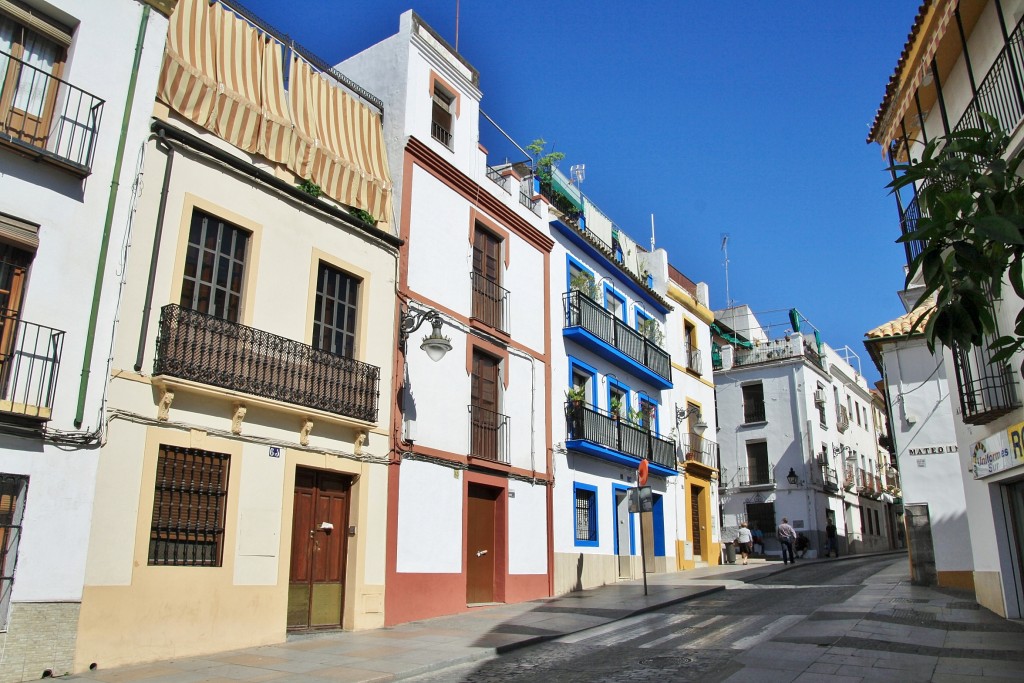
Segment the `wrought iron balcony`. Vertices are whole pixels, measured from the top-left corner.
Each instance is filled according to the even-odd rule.
[[[431,127],[431,136],[438,141],[450,149],[452,149],[452,132],[447,129],[440,124],[432,120]]]
[[[840,483],[839,474],[836,469],[823,465],[822,470],[823,487],[827,492],[837,493],[840,489]]]
[[[50,420],[65,332],[22,320],[14,316],[0,316],[0,415],[14,415],[35,420],[45,421]]]
[[[565,317],[564,327],[567,329],[577,327],[582,329],[593,338],[616,350],[620,356],[624,356],[652,373],[655,379],[660,378],[659,384],[667,383],[671,387],[671,359],[668,353],[620,319],[578,290],[563,293],[563,305]]]
[[[736,476],[737,486],[741,488],[774,488],[776,484],[773,473],[770,466],[752,468],[748,467],[738,469]]]
[[[708,439],[703,438],[695,433],[685,433],[681,435],[681,443],[684,454],[684,458],[686,462],[696,462],[710,468],[719,469],[719,451],[717,443]]]
[[[673,441],[656,435],[648,429],[640,425],[636,425],[615,415],[588,405],[565,403],[568,438],[586,440],[639,459],[645,459],[672,470],[677,470],[676,447]]]
[[[0,60],[7,63],[6,76],[0,80],[0,142],[32,157],[46,159],[81,176],[88,175],[91,171],[104,100],[13,56],[0,50]]]
[[[802,350],[794,350],[792,342],[786,339],[778,339],[760,345],[750,349],[736,348],[733,364],[734,366],[745,366],[793,358],[805,357],[815,365],[821,366],[821,357],[808,341],[804,341]]]
[[[494,281],[479,273],[473,272],[471,276],[472,290],[472,316],[492,328],[508,333],[509,307],[509,292]]]
[[[857,484],[856,468],[851,464],[846,464],[844,467],[844,476],[843,485],[845,489],[851,491],[856,488]]]
[[[371,422],[377,421],[380,373],[378,367],[324,351],[302,343],[175,305],[162,307],[153,375],[165,375]]]
[[[744,424],[758,423],[766,421],[766,408],[763,400],[755,402],[745,402],[743,406],[744,418]]]
[[[493,182],[502,188],[507,193],[511,193],[510,188],[511,176],[505,175],[498,169],[492,167],[488,167],[486,173],[487,177]]]
[[[979,425],[990,422],[1021,407],[1021,403],[1014,378],[1014,374],[1005,363],[990,363],[992,354],[986,345],[967,348],[955,347],[953,353],[954,366],[961,408],[962,418],[965,423]]]
[[[477,406],[469,405],[468,409],[470,417],[470,456],[506,464],[509,464],[509,424],[510,418],[506,415]]]

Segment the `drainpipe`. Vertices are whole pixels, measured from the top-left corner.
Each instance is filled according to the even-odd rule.
[[[135,372],[140,372],[142,368],[144,352],[152,305],[152,296],[155,285],[156,269],[162,236],[169,183],[173,166],[174,152],[173,146],[168,143],[163,128],[157,134],[158,139],[157,144],[166,148],[167,154],[155,229],[147,286],[144,301],[144,307],[136,359],[134,366]]]
[[[91,363],[106,261],[108,253],[112,226],[127,135],[137,82],[137,78],[150,10],[149,5],[143,5],[136,43],[134,58],[124,110],[108,199],[106,214],[100,248],[84,354],[78,401],[74,422],[75,428],[81,428],[83,421],[85,404],[89,384]]]

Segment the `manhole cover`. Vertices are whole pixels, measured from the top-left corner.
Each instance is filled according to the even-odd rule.
[[[639,663],[645,666],[657,668],[662,668],[675,667],[684,664],[688,664],[693,662],[693,658],[689,657],[655,657],[651,658],[641,659]]]

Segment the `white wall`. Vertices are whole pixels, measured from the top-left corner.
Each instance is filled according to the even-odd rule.
[[[397,558],[397,571],[413,573],[459,573],[462,569],[463,489],[464,485],[463,476],[454,477],[452,469],[423,462],[405,460],[402,465],[404,479],[417,482],[415,486],[401,486],[399,491]]]

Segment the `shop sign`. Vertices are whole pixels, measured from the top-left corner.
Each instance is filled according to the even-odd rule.
[[[971,462],[975,478],[981,478],[1024,465],[1024,421],[1008,428],[1005,432],[997,432],[975,443],[972,449]]]

